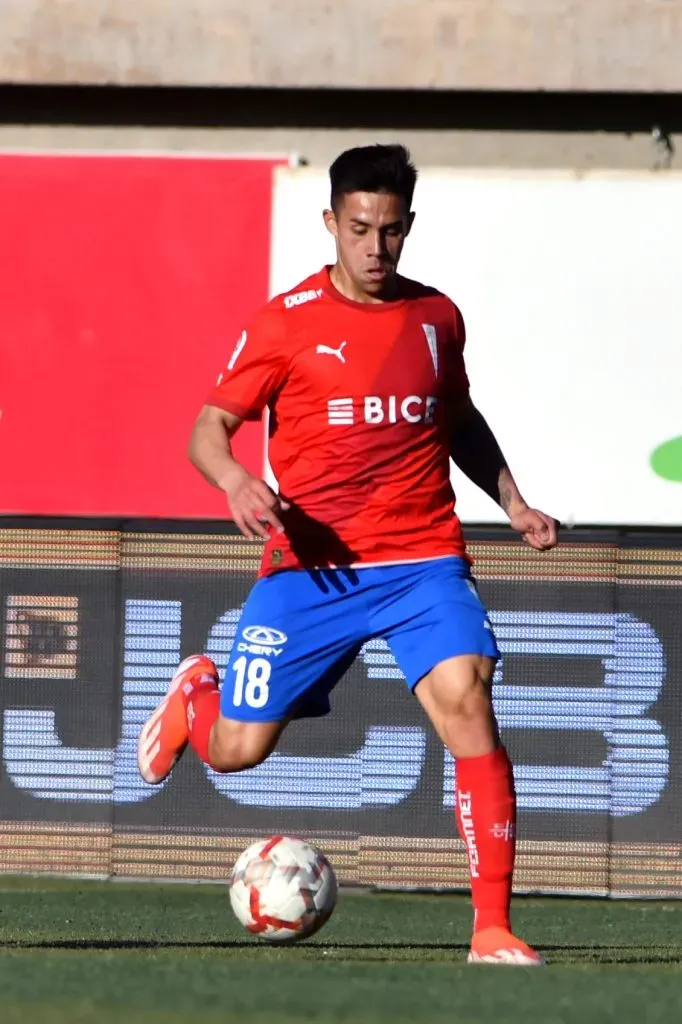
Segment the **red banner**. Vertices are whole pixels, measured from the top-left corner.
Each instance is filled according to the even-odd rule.
[[[221,517],[227,512],[223,496],[204,482],[185,457],[194,419],[246,321],[268,296],[273,160],[119,155],[21,155],[0,156],[0,512],[41,514],[157,517]],[[252,472],[262,473],[264,458],[263,425],[245,424],[236,440],[236,454]]]

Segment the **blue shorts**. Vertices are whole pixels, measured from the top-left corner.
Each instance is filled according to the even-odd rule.
[[[258,580],[246,601],[237,628],[222,688],[221,714],[240,721],[268,722],[324,715],[330,711],[329,694],[369,639],[380,637],[388,644],[411,690],[439,662],[457,655],[476,654],[498,659],[499,653],[491,625],[465,559],[454,557],[386,566],[313,570],[286,570]]]

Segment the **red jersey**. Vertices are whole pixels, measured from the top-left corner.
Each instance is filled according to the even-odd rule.
[[[341,295],[332,284],[327,267],[290,291],[271,300],[242,334],[206,403],[247,419],[257,419],[269,408],[269,457],[282,496],[292,507],[282,515],[286,535],[274,534],[266,545],[260,573],[264,575],[283,568],[338,566],[418,560],[465,553],[449,470],[449,411],[467,396],[469,385],[463,361],[464,327],[459,309],[442,293],[401,277],[398,300],[373,304],[355,302]]]

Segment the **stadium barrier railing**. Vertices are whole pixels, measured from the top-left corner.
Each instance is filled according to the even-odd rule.
[[[245,541],[226,523],[23,519],[0,522],[0,654],[3,770],[0,779],[0,872],[224,881],[237,854],[254,838],[281,832],[307,836],[329,855],[342,883],[381,887],[459,889],[467,886],[465,851],[454,830],[454,766],[412,697],[384,640],[370,640],[333,695],[333,713],[325,719],[293,723],[276,753],[256,769],[230,776],[216,775],[188,752],[164,785],[150,788],[138,776],[134,751],[139,727],[164,692],[178,660],[195,651],[205,651],[224,669],[235,635],[241,606],[256,576],[261,545]],[[488,606],[503,656],[495,678],[495,707],[514,766],[519,805],[517,891],[655,897],[682,897],[682,638],[681,623],[682,532],[603,529],[566,531],[556,551],[537,555],[503,529],[467,528],[480,593]]]

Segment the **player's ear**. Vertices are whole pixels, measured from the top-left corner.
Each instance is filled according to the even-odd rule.
[[[415,212],[410,212],[407,217],[407,225],[405,233],[405,237],[408,236],[412,228],[416,214]]]
[[[338,226],[335,214],[332,209],[325,209],[323,212],[323,219],[327,229],[334,237],[338,237]]]

